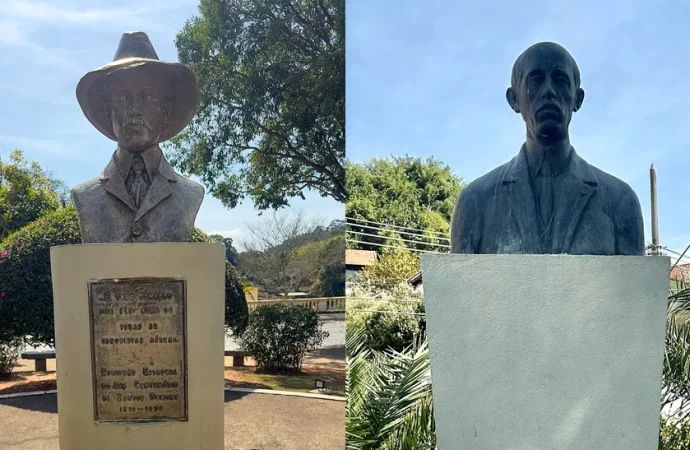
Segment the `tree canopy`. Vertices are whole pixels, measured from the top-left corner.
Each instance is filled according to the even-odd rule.
[[[358,240],[359,244],[350,243],[350,247],[380,251],[383,247],[366,243],[439,251],[449,244],[449,225],[455,202],[463,186],[462,180],[445,164],[433,158],[424,159],[406,156],[405,157],[377,158],[360,163],[347,163],[347,177],[348,201],[346,205],[346,214],[349,219],[350,240]]]
[[[344,166],[345,144],[344,124],[345,80],[344,1],[337,0],[201,0],[199,15],[188,21],[176,38],[179,60],[196,73],[201,92],[200,110],[192,124],[170,144],[172,163],[183,172],[199,176],[212,194],[228,207],[233,207],[244,198],[250,197],[258,209],[279,208],[288,204],[288,199],[297,196],[304,198],[304,190],[312,190],[341,202],[346,200]]]
[[[52,178],[37,162],[27,161],[20,150],[14,150],[7,161],[0,160],[0,242],[9,235],[49,212],[57,209],[64,205],[64,187],[62,183]]]
[[[252,224],[249,228],[253,236],[242,244],[246,250],[238,255],[238,270],[261,289],[272,295],[286,295],[297,290],[304,291],[319,296],[344,296],[344,252],[345,248],[344,229],[342,221],[334,221],[326,228],[317,221],[306,218],[302,212],[286,213],[274,213]]]

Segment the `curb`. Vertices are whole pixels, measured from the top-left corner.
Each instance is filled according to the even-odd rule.
[[[317,399],[337,401],[346,401],[346,397],[337,396],[333,395],[317,394],[288,391],[282,391],[266,389],[242,388],[225,387],[225,391],[236,392],[267,394],[299,397]]]
[[[24,392],[5,394],[0,394],[0,400],[3,399],[22,397],[34,396],[52,394],[57,394],[57,390],[50,390],[46,391],[40,391]]]
[[[281,391],[265,389],[239,388],[225,387],[223,391],[239,392],[265,394],[279,395],[300,397],[307,398],[328,400],[335,401],[346,401],[345,397],[306,393],[286,391]],[[17,393],[3,394],[0,395],[0,400],[5,399],[53,394],[57,394],[57,390],[50,390],[46,391],[22,392]]]

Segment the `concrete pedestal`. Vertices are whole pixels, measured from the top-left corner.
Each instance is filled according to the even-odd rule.
[[[182,450],[221,450],[224,446],[224,246],[220,244],[192,243],[149,243],[145,244],[87,244],[51,248],[58,389],[59,447],[64,450],[98,449],[112,450],[124,448]],[[170,298],[162,287],[159,293],[151,293],[140,287],[142,282],[156,283],[162,280],[174,280],[172,285],[179,287],[185,301],[177,303],[185,314],[175,315]],[[129,300],[126,294],[110,294],[108,286],[114,286],[117,293],[123,282],[134,283],[133,297],[140,296],[145,300]],[[145,321],[136,316],[142,312],[130,302],[144,302]],[[102,326],[99,314],[111,314],[111,321]],[[185,395],[185,402],[171,402],[171,395]],[[154,361],[159,353],[168,366],[160,372],[160,361]],[[116,368],[115,364],[131,366],[131,373]],[[107,280],[105,291],[92,287]],[[176,405],[160,412],[155,405]],[[161,314],[157,313],[156,301],[161,301]],[[173,409],[174,418],[165,417]],[[97,372],[102,378],[94,377],[94,366]],[[163,316],[163,309],[173,315]],[[183,361],[176,367],[173,361]],[[113,366],[105,367],[111,360]]]
[[[423,255],[422,265],[437,435],[440,449],[514,450],[648,450],[657,448],[661,381],[670,264],[668,257],[622,257],[543,255]]]

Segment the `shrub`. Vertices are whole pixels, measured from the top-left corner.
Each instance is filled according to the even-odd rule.
[[[0,378],[8,377],[11,373],[20,355],[21,349],[23,348],[24,344],[23,340],[18,338],[12,338],[10,339],[0,341]]]
[[[418,303],[392,301],[388,300],[369,299],[365,300],[349,299],[347,303],[346,330],[347,335],[362,330],[368,348],[381,351],[391,349],[401,351],[412,343],[421,330],[419,316],[417,316],[420,307]]]
[[[406,281],[420,270],[420,260],[418,255],[410,251],[402,249],[397,249],[393,250],[387,250],[382,253],[377,261],[371,265],[364,268],[358,275],[357,279],[359,283],[369,285],[371,290],[388,290],[395,289],[397,286]]]
[[[348,284],[351,295],[347,302],[346,329],[347,335],[361,331],[368,348],[381,351],[389,349],[400,351],[412,344],[416,336],[424,332],[426,327],[424,313],[424,307],[421,294],[413,291],[404,283],[400,283],[396,287],[383,291],[377,287],[370,285],[367,280],[358,279]]]
[[[320,329],[317,312],[307,307],[272,304],[258,307],[249,313],[249,323],[244,333],[240,336],[239,343],[241,347],[252,354],[256,363],[258,372],[277,373],[300,373],[304,354],[308,351],[319,346],[329,334]]]
[[[686,420],[676,421],[666,418],[662,415],[660,419],[659,450],[690,450],[690,421]]]
[[[32,345],[42,344],[54,346],[54,331],[52,285],[50,266],[50,247],[61,245],[80,244],[81,240],[76,213],[74,207],[68,207],[52,213],[10,235],[0,246],[0,340],[28,336],[28,343]],[[241,332],[246,325],[248,312],[243,290],[233,266],[226,262],[226,293],[225,304],[226,324],[233,333]],[[213,242],[209,237],[196,228],[193,235],[193,242]]]

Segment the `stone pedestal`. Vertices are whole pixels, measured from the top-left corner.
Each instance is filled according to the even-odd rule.
[[[222,450],[224,443],[224,246],[220,244],[192,243],[149,243],[145,244],[86,244],[51,248],[58,389],[59,448],[66,450],[88,449],[109,450],[128,448],[182,450]]]
[[[622,257],[543,255],[454,255],[423,255],[422,265],[438,443],[441,450],[462,449],[485,450],[507,449],[542,450],[649,450],[657,447],[665,324],[670,265],[668,257]]]

